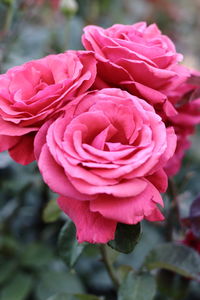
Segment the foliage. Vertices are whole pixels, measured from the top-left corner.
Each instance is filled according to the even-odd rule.
[[[139,240],[141,236],[141,223],[139,223],[135,225],[129,225],[118,223],[117,228],[115,234],[115,239],[109,242],[108,245],[112,248],[120,252],[124,253],[128,253],[132,252],[139,241]]]

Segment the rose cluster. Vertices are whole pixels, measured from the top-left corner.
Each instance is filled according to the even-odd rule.
[[[176,52],[174,44],[167,36],[163,35],[155,24],[148,26],[144,21],[133,25],[115,25],[107,29],[96,26],[87,26],[84,30],[82,41],[86,51],[69,51],[60,54],[48,56],[13,68],[0,76],[0,151],[8,150],[14,160],[24,165],[36,160],[45,183],[55,192],[59,194],[58,205],[76,224],[78,242],[105,243],[114,238],[117,223],[135,224],[144,219],[151,221],[160,221],[164,218],[159,207],[163,202],[161,195],[167,188],[168,177],[178,172],[185,149],[189,146],[188,136],[194,132],[195,125],[200,122],[200,98],[196,92],[198,85],[188,81],[195,73],[181,65],[182,55]]]

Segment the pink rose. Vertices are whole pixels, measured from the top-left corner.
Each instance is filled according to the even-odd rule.
[[[148,103],[122,90],[113,88],[87,93],[79,97],[67,105],[65,115],[59,117],[56,121],[47,123],[40,129],[35,140],[35,151],[38,162],[39,168],[45,181],[53,191],[61,195],[58,200],[59,207],[75,222],[77,229],[77,235],[79,242],[87,241],[93,243],[104,243],[113,239],[117,223],[135,224],[144,219],[151,221],[158,221],[164,219],[156,204],[164,205],[159,192],[165,192],[167,185],[167,177],[162,168],[173,154],[176,146],[176,138],[173,128],[166,128],[160,117]]]
[[[175,90],[169,91],[168,96],[169,101],[176,107],[177,112],[177,116],[170,116],[169,119],[173,122],[174,126],[184,129],[189,133],[192,133],[194,130],[194,126],[200,123],[200,72],[193,70],[188,70],[190,73],[190,77],[184,82],[178,86]]]
[[[177,104],[177,110],[178,114],[175,116],[171,117],[167,124],[169,124],[174,127],[175,132],[177,136],[177,146],[174,155],[168,162],[165,168],[165,170],[168,176],[173,176],[177,174],[181,167],[183,158],[184,158],[187,149],[188,150],[189,149],[191,145],[190,136],[194,134],[195,132],[195,125],[199,124],[200,122],[200,98],[199,98],[192,101],[179,106],[179,108]]]
[[[82,94],[90,88],[94,81],[96,74],[96,62],[93,53],[84,51],[69,51],[65,53],[56,55],[50,55],[41,59],[25,63],[24,65],[15,67],[7,71],[8,72],[0,76],[0,151],[8,150],[12,158],[16,161],[22,164],[28,164],[34,160],[33,147],[34,136],[44,122],[53,117],[57,113],[75,96]]]
[[[178,134],[175,127],[175,131],[177,138],[177,145],[173,156],[169,160],[166,165],[164,169],[168,177],[171,177],[177,174],[179,171],[182,165],[182,161],[184,157],[186,150],[190,149],[191,143],[188,139],[188,137],[184,132],[180,133],[180,131]]]
[[[148,26],[144,21],[133,25],[124,25],[118,24],[106,29],[96,26],[88,26],[84,28],[84,33],[82,40],[84,47],[88,50],[93,50],[96,54],[98,60],[97,69],[97,78],[95,82],[94,87],[99,89],[103,87],[119,87],[128,91],[132,94],[148,101],[155,108],[157,112],[164,110],[166,115],[171,115],[175,114],[175,110],[167,98],[166,94],[183,82],[188,75],[188,71],[183,66],[177,65],[182,59],[182,55],[177,53],[174,44],[167,36],[163,35],[155,24]]]
[[[194,83],[190,83],[191,79],[181,85],[176,89],[169,94],[168,97],[169,101],[174,105],[177,111],[177,115],[168,117],[165,119],[165,123],[169,125],[174,127],[177,138],[177,146],[174,154],[165,167],[165,170],[168,176],[174,176],[179,170],[181,168],[182,160],[185,154],[186,150],[190,148],[191,144],[189,138],[195,131],[195,126],[200,123],[200,91],[199,89],[200,83],[199,79],[200,75],[196,72],[192,71],[190,76],[194,77],[193,82]],[[195,84],[195,76],[198,80],[199,84]]]

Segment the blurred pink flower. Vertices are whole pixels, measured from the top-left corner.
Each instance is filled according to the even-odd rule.
[[[197,72],[191,71],[191,78],[186,82],[181,85],[176,89],[170,92],[168,96],[169,101],[173,104],[177,111],[177,115],[168,117],[165,119],[165,123],[169,125],[174,127],[177,138],[177,147],[174,155],[168,162],[165,168],[165,170],[169,176],[174,176],[179,170],[181,168],[182,160],[185,154],[186,150],[190,148],[191,144],[189,138],[195,131],[195,126],[200,123],[200,74]]]
[[[186,234],[185,239],[181,242],[187,246],[191,247],[192,248],[198,252],[200,255],[200,239],[199,239],[196,237],[195,236],[192,232],[193,231],[188,231]]]

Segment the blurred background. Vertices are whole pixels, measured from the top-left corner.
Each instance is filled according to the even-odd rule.
[[[59,254],[57,243],[58,234],[66,219],[59,211],[55,203],[56,195],[50,192],[41,179],[35,163],[25,167],[12,162],[7,153],[0,153],[0,300],[50,300],[53,295],[60,292],[77,293],[89,293],[103,297],[97,299],[116,300],[115,291],[101,261],[97,247],[88,245],[75,268],[69,270]],[[39,58],[52,53],[59,53],[69,49],[82,49],[81,42],[81,37],[84,25],[93,24],[108,27],[115,23],[131,24],[139,21],[156,22],[161,30],[175,42],[178,52],[184,53],[184,64],[191,68],[200,69],[200,17],[200,0],[59,0],[0,0],[0,73],[4,73],[9,68],[23,63],[30,60]],[[199,192],[200,168],[199,139],[197,134],[193,139],[193,146],[186,156],[181,172],[176,178],[176,182],[181,203],[180,208],[182,218],[187,217],[190,205]],[[117,256],[115,252],[110,253],[112,259],[119,263],[131,265],[135,268],[139,268],[147,252],[156,244],[166,240],[164,229],[151,224],[144,224],[144,233],[142,239],[133,254]],[[196,300],[200,299],[200,290],[198,282],[190,282],[187,298],[175,296],[176,290],[180,290],[177,281],[173,286],[160,289],[155,300],[163,300],[178,299]],[[184,230],[179,230],[175,237],[176,241],[184,238]],[[166,211],[168,200],[166,196]]]
[[[104,27],[108,27],[115,23],[131,24],[143,20],[149,23],[156,22],[163,31],[170,36],[176,44],[178,51],[183,52],[185,57],[185,63],[191,67],[199,67],[199,54],[200,50],[199,35],[200,21],[199,17],[200,7],[200,0],[92,0],[0,0],[0,33],[1,43],[0,52],[1,72],[14,65],[19,64],[25,61],[38,58],[47,54],[61,52],[67,49],[81,49],[81,43],[80,39],[83,27],[89,24],[96,24]]]

